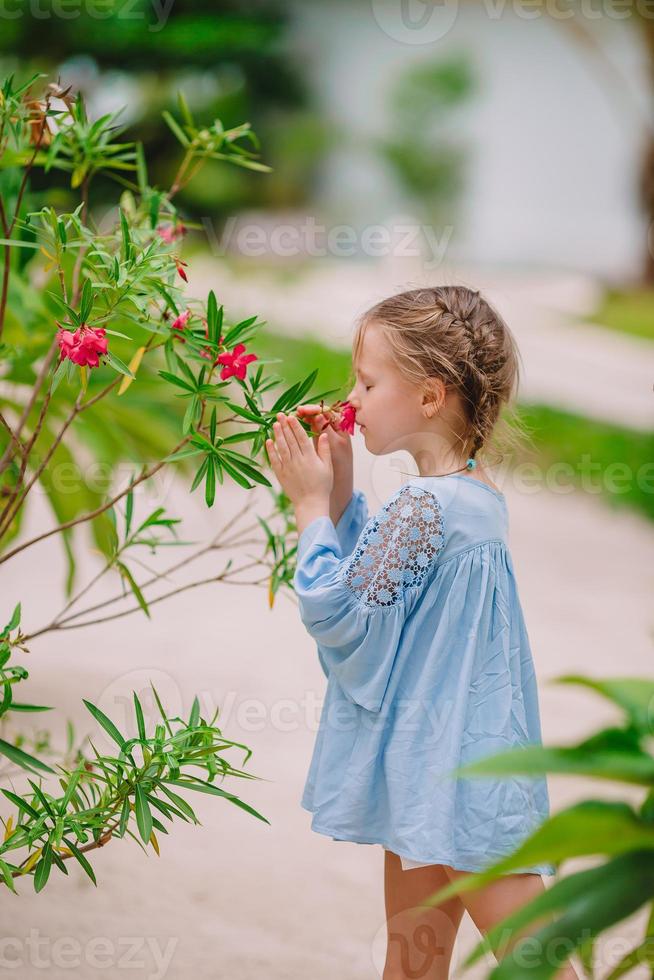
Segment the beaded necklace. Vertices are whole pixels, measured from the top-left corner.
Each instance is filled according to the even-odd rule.
[[[421,478],[425,478],[435,476],[442,476],[451,475],[455,473],[460,472],[464,470],[471,470],[475,468],[478,462],[473,458],[469,457],[464,467],[461,467],[458,469],[445,474],[428,474],[424,475],[420,474],[414,475]],[[403,474],[406,475],[412,475],[414,474]]]

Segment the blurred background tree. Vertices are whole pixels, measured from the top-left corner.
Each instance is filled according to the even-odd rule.
[[[20,66],[21,71],[59,71],[62,83],[84,92],[93,116],[127,105],[119,121],[128,127],[123,138],[143,140],[151,149],[151,178],[153,185],[170,186],[178,160],[178,143],[160,115],[162,110],[175,108],[177,91],[181,89],[197,121],[209,124],[218,116],[227,129],[248,119],[264,144],[273,172],[265,182],[244,170],[227,174],[218,162],[208,161],[199,177],[178,195],[178,206],[191,217],[210,214],[216,218],[240,208],[255,206],[294,206],[303,202],[328,138],[328,126],[308,110],[306,88],[288,47],[289,12],[283,4],[249,0],[189,0],[183,4],[155,4],[141,0],[126,4],[120,0],[104,0],[90,4],[70,4],[70,17],[61,16],[66,4],[45,1],[28,16],[3,17],[0,39],[0,64],[4,74]],[[34,175],[33,190],[52,186],[51,179]],[[66,179],[61,175],[54,181],[65,195]],[[99,180],[96,192],[101,198],[103,188]]]

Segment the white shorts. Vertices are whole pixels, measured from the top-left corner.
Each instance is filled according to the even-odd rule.
[[[408,858],[400,856],[402,870],[407,870],[415,868],[431,866],[431,862],[418,862]]]

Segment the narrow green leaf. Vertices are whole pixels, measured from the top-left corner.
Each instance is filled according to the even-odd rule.
[[[47,882],[50,873],[52,862],[52,848],[48,841],[44,847],[41,857],[36,865],[34,873],[34,888],[37,893],[41,891]]]
[[[5,756],[17,765],[30,771],[41,771],[51,773],[56,772],[51,767],[25,752],[21,749],[0,738],[0,754]]]
[[[146,732],[142,707],[136,692],[133,690],[133,697],[136,717],[139,736],[142,740],[146,741]]]
[[[122,750],[126,740],[112,721],[96,706],[86,699],[82,699],[87,708],[96,720],[119,746]]]
[[[146,844],[149,842],[153,827],[152,816],[148,802],[145,793],[140,784],[137,783],[135,789],[135,808],[137,824],[141,838]]]
[[[97,888],[97,881],[93,870],[89,862],[82,851],[77,847],[75,843],[68,838],[64,837],[63,840],[65,844],[70,850],[76,859],[82,867],[93,883]]]

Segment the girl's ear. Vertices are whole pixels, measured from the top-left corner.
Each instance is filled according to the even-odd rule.
[[[444,387],[441,379],[431,378],[425,382],[423,390],[422,406],[423,412],[427,418],[432,418],[437,414],[442,406],[444,398]]]

